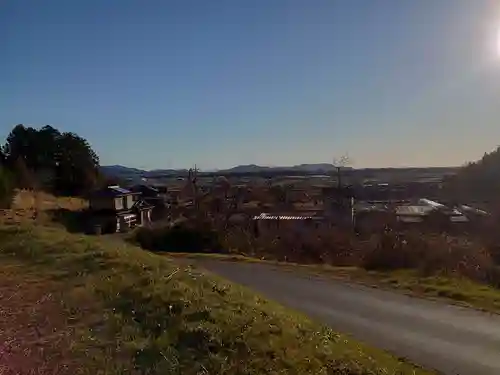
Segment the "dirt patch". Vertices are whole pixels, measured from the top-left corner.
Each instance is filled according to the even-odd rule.
[[[72,359],[69,350],[71,346],[71,330],[67,322],[61,300],[54,286],[35,277],[20,273],[24,271],[18,267],[1,266],[0,271],[0,342],[0,375],[57,374],[66,374],[75,373],[75,363]]]

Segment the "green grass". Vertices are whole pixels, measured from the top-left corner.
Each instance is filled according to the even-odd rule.
[[[210,259],[223,261],[246,262],[256,262],[269,264],[277,266],[284,270],[294,272],[305,272],[330,277],[334,279],[352,282],[370,286],[397,290],[414,296],[445,300],[451,303],[495,313],[500,313],[500,290],[491,286],[478,283],[464,277],[452,277],[440,275],[424,276],[413,270],[403,270],[382,272],[378,271],[368,271],[355,267],[336,267],[325,265],[308,265],[271,261],[237,255],[171,253],[170,256],[182,259]]]
[[[71,234],[57,228],[39,227],[4,227],[0,228],[0,268],[14,267],[32,278],[36,275],[39,284],[56,285],[64,299],[65,313],[60,319],[66,319],[73,328],[71,350],[79,360],[79,374],[234,374],[431,374],[381,350],[368,347],[265,299],[242,287],[233,285],[213,275],[201,273],[195,269],[145,251],[117,240]]]

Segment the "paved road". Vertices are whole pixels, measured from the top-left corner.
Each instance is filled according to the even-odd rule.
[[[274,266],[259,264],[210,261],[204,260],[199,264],[204,268],[233,281],[250,287],[268,297],[320,320],[329,325],[337,331],[347,333],[360,340],[408,358],[414,362],[450,375],[500,375],[500,317],[467,309],[426,300],[422,300],[395,293],[338,282],[315,276],[301,275],[282,270]]]

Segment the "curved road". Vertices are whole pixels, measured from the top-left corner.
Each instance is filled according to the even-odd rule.
[[[437,302],[409,297],[404,295],[340,282],[301,273],[297,274],[271,265],[203,260],[196,263],[204,268],[237,283],[250,287],[268,297],[320,320],[340,332],[350,334],[359,340],[390,351],[397,355],[405,357],[418,364],[451,375],[500,375],[500,316],[493,315]]]

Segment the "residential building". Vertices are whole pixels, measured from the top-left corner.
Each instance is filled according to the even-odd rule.
[[[134,192],[115,185],[104,188],[93,192],[89,198],[89,207],[91,214],[93,225],[100,227],[102,232],[120,232],[125,231],[136,226],[148,225],[151,221],[151,212],[154,207],[141,198],[141,192]]]

